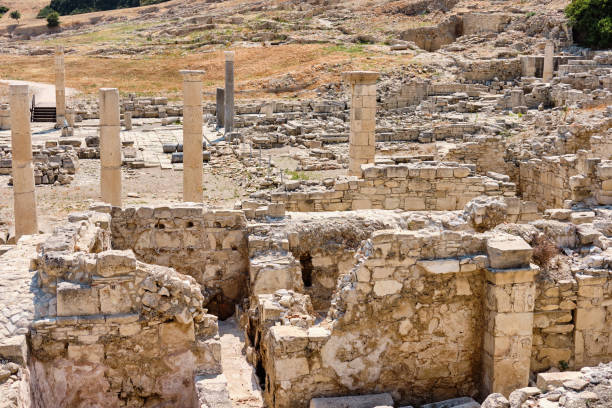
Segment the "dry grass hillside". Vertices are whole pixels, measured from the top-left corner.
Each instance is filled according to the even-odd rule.
[[[5,63],[0,64],[0,79],[15,79],[45,82],[53,82],[52,57],[54,44],[64,44],[67,49],[67,85],[89,94],[104,86],[116,86],[122,91],[147,95],[163,94],[172,98],[179,96],[181,83],[179,69],[203,69],[207,71],[206,91],[211,92],[223,81],[223,51],[230,49],[237,52],[236,74],[239,98],[256,97],[267,91],[275,81],[288,82],[287,91],[280,94],[290,98],[315,90],[322,85],[338,81],[341,72],[350,69],[375,69],[383,72],[401,68],[420,76],[423,63],[418,57],[422,50],[415,49],[400,53],[389,51],[389,45],[401,37],[403,31],[437,24],[453,13],[480,12],[549,13],[559,14],[568,0],[543,1],[523,0],[496,2],[475,0],[423,2],[419,0],[359,0],[335,2],[323,7],[320,2],[234,0],[212,3],[201,0],[175,0],[151,6],[61,17],[61,30],[50,31],[43,21],[34,16],[49,0],[0,0],[0,4],[13,7],[18,5],[24,17],[17,28],[6,16],[0,21],[0,53]],[[426,4],[419,13],[406,12],[415,4]],[[448,10],[439,4],[451,4]]]

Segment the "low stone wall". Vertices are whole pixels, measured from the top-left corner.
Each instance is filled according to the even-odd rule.
[[[132,249],[139,260],[144,262],[172,267],[179,272],[194,278],[203,288],[205,298],[204,305],[213,313],[223,318],[230,317],[233,313],[235,304],[245,296],[248,270],[248,255],[246,233],[246,220],[242,211],[204,209],[201,205],[179,205],[170,207],[111,208],[107,206],[97,207],[98,210],[111,212],[112,245],[114,249]]]
[[[72,180],[74,175],[79,168],[79,162],[77,154],[73,147],[68,145],[45,148],[39,147],[33,150],[34,180],[36,185],[43,184],[52,184],[57,183],[62,184],[69,184]],[[9,147],[5,150],[0,147],[0,175],[12,175],[12,160]],[[8,183],[12,185],[12,178]]]
[[[462,75],[466,80],[477,81],[490,81],[496,78],[499,80],[510,80],[520,78],[522,71],[521,62],[520,58],[513,58],[511,59],[497,59],[477,61],[471,61],[464,64],[464,71]]]
[[[462,209],[471,199],[481,195],[494,196],[515,196],[515,184],[507,182],[501,182],[485,176],[473,176],[469,166],[450,163],[422,162],[413,164],[393,165],[372,165],[362,166],[364,179],[349,178],[345,179],[337,178],[331,187],[308,191],[276,192],[271,194],[272,203],[285,203],[286,211],[338,211],[364,209],[389,209],[445,211]]]

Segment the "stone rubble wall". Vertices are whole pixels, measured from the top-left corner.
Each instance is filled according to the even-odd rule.
[[[73,180],[73,176],[79,168],[79,163],[77,154],[73,147],[68,145],[50,147],[34,146],[33,153],[34,175],[35,184],[52,184],[57,183],[62,184],[68,184]],[[10,147],[0,146],[0,175],[12,175],[12,161]],[[12,185],[12,177],[8,182]]]
[[[508,174],[504,169],[506,168],[505,155],[505,142],[501,136],[477,136],[451,149],[444,157],[444,161],[464,163],[468,163],[476,165],[476,173],[481,174],[485,174],[489,172]]]
[[[462,209],[468,201],[478,196],[515,196],[515,183],[501,182],[485,176],[473,176],[469,166],[452,163],[422,162],[413,164],[391,165],[372,165],[362,166],[364,179],[336,179],[332,187],[326,190],[277,192],[271,194],[271,202],[276,203],[284,203],[286,211],[339,211],[363,209],[387,209],[449,211]]]
[[[31,357],[30,368],[34,380],[31,385],[35,406],[70,406],[76,404],[115,406],[142,406],[163,403],[179,406],[193,406],[195,397],[194,377],[202,373],[216,373],[220,371],[220,343],[214,337],[218,335],[217,318],[205,312],[200,286],[193,279],[170,268],[138,262],[132,251],[110,250],[110,215],[98,212],[72,214],[69,223],[61,227],[41,246],[38,258],[38,279],[43,292],[35,298],[36,315],[30,329]]]
[[[235,304],[245,296],[248,272],[248,260],[246,220],[242,211],[204,209],[201,205],[178,205],[170,207],[111,208],[107,206],[98,208],[103,211],[108,211],[112,216],[111,224],[113,249],[132,249],[139,260],[153,264],[168,266],[183,274],[191,276],[202,286],[205,298],[204,304],[211,312],[224,318],[233,314]]]
[[[414,231],[377,231],[361,247],[355,268],[339,277],[339,284],[326,320],[314,327],[306,312],[297,313],[287,309],[296,302],[286,292],[278,291],[276,297],[259,297],[260,332],[253,333],[265,375],[265,399],[271,407],[293,406],[305,408],[312,397],[335,395],[353,395],[370,391],[389,392],[402,404],[445,399],[460,395],[477,395],[481,386],[481,371],[485,363],[497,370],[498,361],[484,362],[485,351],[494,348],[492,354],[497,355],[494,339],[489,346],[483,343],[481,334],[487,325],[495,328],[494,336],[505,336],[504,328],[511,335],[520,328],[521,335],[531,341],[531,320],[522,318],[525,322],[514,328],[515,315],[507,321],[507,311],[492,305],[486,314],[483,302],[486,285],[506,289],[503,283],[486,283],[484,272],[491,260],[507,259],[502,255],[483,255],[487,249],[487,235],[468,232],[421,229]],[[510,290],[517,309],[533,287],[533,283],[525,282]],[[526,385],[529,369],[529,355],[520,355],[521,373],[518,383]],[[504,268],[529,262],[523,254],[514,257]],[[522,313],[530,316],[530,309]],[[517,343],[512,337],[509,344]]]
[[[551,156],[520,162],[520,174],[519,187],[523,199],[537,202],[540,209],[551,208],[564,208],[566,200],[580,202],[592,197],[596,194],[596,166],[600,162],[600,158],[588,158],[587,151],[580,151],[576,154],[557,156]]]

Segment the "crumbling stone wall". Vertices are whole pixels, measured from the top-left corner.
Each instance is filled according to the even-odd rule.
[[[76,151],[69,145],[42,147],[38,146],[33,150],[34,180],[36,185],[43,184],[52,184],[56,183],[63,184],[67,184],[71,182],[75,173],[79,168],[79,163]],[[12,175],[12,158],[9,146],[0,148],[0,175]],[[12,185],[12,179],[8,181]]]
[[[502,59],[480,60],[470,61],[464,63],[464,70],[462,74],[466,80],[475,81],[490,81],[496,78],[499,80],[511,80],[519,78],[522,72],[520,58],[514,58],[510,59]]]
[[[461,163],[472,164],[476,165],[476,172],[479,174],[485,174],[488,172],[493,172],[507,174],[504,170],[506,166],[505,157],[505,144],[502,136],[477,136],[472,139],[453,148],[444,156],[444,161],[455,161]]]
[[[479,334],[483,330],[482,309],[483,284],[481,270],[485,257],[442,261],[418,261],[422,258],[451,256],[471,250],[483,249],[483,240],[459,233],[453,238],[443,240],[439,233],[422,231],[400,232],[382,231],[375,234],[362,250],[361,256],[368,255],[351,273],[341,277],[342,284],[328,316],[330,323],[308,328],[292,326],[274,326],[265,334],[262,347],[262,363],[266,373],[265,397],[270,406],[305,406],[312,396],[354,394],[375,389],[395,392],[401,402],[443,399],[454,395],[475,395],[479,381],[481,338]]]
[[[109,406],[147,406],[160,403],[186,407],[195,406],[194,376],[199,373],[216,373],[220,371],[220,343],[214,338],[218,333],[216,317],[208,314],[202,306],[203,298],[200,287],[194,279],[166,267],[145,264],[137,261],[132,251],[110,250],[110,216],[99,213],[86,213],[71,216],[71,222],[56,231],[41,247],[38,259],[38,281],[42,290],[35,299],[36,315],[30,330],[31,356],[30,368],[33,379],[31,386],[35,406],[71,406],[78,404]]]
[[[467,202],[480,195],[497,196],[514,196],[515,184],[508,182],[501,182],[485,176],[474,176],[468,166],[449,163],[424,162],[398,165],[377,165],[363,166],[363,179],[337,179],[331,188],[307,191],[285,192],[277,192],[270,194],[273,203],[284,202],[287,211],[337,211],[353,209],[388,209],[448,211],[462,209]]]
[[[116,249],[132,249],[140,261],[172,267],[179,272],[193,277],[203,288],[205,306],[213,313],[223,318],[233,315],[234,305],[246,295],[246,289],[248,269],[248,256],[246,232],[246,220],[242,211],[222,210],[204,210],[201,205],[179,205],[170,207],[111,208],[106,207],[104,211],[111,211],[112,246]]]
[[[439,400],[460,395],[477,395],[480,389],[509,389],[513,386],[528,383],[530,349],[520,345],[531,344],[534,278],[537,270],[529,266],[530,247],[518,237],[509,237],[491,244],[489,235],[463,231],[444,231],[425,228],[411,231],[384,230],[376,232],[361,247],[356,257],[357,263],[351,271],[341,276],[326,321],[314,326],[305,306],[292,310],[296,298],[286,291],[259,297],[256,316],[261,320],[256,342],[259,371],[265,378],[265,398],[270,407],[306,406],[311,397],[365,393],[373,390],[391,392],[400,403],[421,403],[426,400]],[[511,347],[517,352],[500,359],[503,347]],[[491,338],[483,343],[482,336],[486,326]],[[495,269],[485,273],[488,266]],[[483,369],[488,379],[482,378]]]
[[[596,177],[595,171],[600,159],[596,158],[588,158],[587,151],[580,151],[575,155],[551,156],[540,159],[532,159],[528,161],[520,162],[520,175],[519,188],[523,199],[537,202],[540,209],[551,208],[563,208],[565,199],[579,202],[593,196]]]

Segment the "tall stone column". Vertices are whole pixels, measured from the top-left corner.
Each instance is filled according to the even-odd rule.
[[[57,127],[63,127],[66,113],[66,102],[65,79],[64,50],[63,45],[57,45],[55,55],[55,81],[56,103],[56,123]]]
[[[379,72],[363,71],[354,71],[343,73],[344,80],[351,86],[350,134],[349,141],[349,175],[361,177],[361,164],[374,163],[375,153],[375,133],[376,99],[376,81],[379,75]]]
[[[32,152],[29,105],[29,87],[25,85],[10,85],[11,130],[12,158],[12,169],[14,200],[15,232],[17,240],[23,235],[37,234],[38,230],[36,207],[34,172],[32,161]]]
[[[187,202],[203,202],[203,120],[202,97],[202,83],[204,71],[180,71],[183,76],[183,93],[184,97],[183,122],[183,200]]]
[[[535,276],[539,271],[538,267],[530,263],[533,250],[522,238],[511,236],[491,238],[487,243],[487,250],[490,266],[486,272],[485,303],[485,328],[482,361],[483,365],[482,386],[482,395],[501,393],[507,397],[515,389],[528,386],[531,360],[535,298],[536,294]]]
[[[121,207],[122,182],[121,175],[121,165],[122,161],[121,156],[120,121],[119,96],[118,88],[101,88],[99,96],[100,122],[100,149],[101,171],[101,191],[102,201],[109,203],[114,206]]]
[[[544,60],[543,71],[543,82],[549,82],[552,80],[554,68],[554,44],[551,42],[547,42],[545,46]]]
[[[224,127],[224,115],[225,103],[224,105],[225,92],[223,88],[217,88],[216,91],[216,128],[220,128]]]
[[[232,132],[234,128],[234,58],[235,54],[232,50],[225,52],[225,86],[224,105],[225,111],[224,116],[225,134],[228,134]]]

